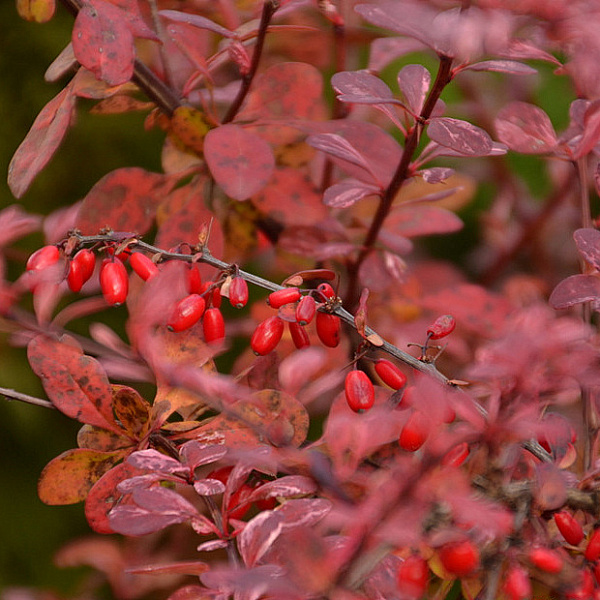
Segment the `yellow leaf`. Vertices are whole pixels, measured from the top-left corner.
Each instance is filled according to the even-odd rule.
[[[204,138],[211,128],[210,124],[202,112],[192,107],[182,106],[176,109],[170,122],[170,128],[171,134],[177,137],[184,145],[201,155],[203,151]]]
[[[16,5],[18,13],[24,20],[40,23],[48,22],[53,16],[55,11],[55,0],[17,0]]]

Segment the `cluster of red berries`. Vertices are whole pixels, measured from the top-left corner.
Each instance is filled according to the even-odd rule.
[[[320,340],[325,346],[333,348],[338,346],[340,340],[341,322],[337,315],[318,309],[335,307],[338,303],[337,296],[331,285],[327,283],[322,283],[314,290],[310,290],[304,296],[297,287],[287,287],[271,293],[267,298],[267,302],[271,308],[279,310],[278,314],[266,319],[259,324],[252,335],[250,343],[252,350],[258,355],[265,355],[274,350],[282,338],[286,321],[295,347],[301,349],[310,345],[310,340],[305,327],[315,319],[316,331]]]

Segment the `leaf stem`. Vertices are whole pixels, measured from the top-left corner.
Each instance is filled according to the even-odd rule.
[[[33,405],[42,407],[50,409],[55,409],[55,406],[51,402],[35,397],[6,388],[0,388],[0,395],[2,395],[6,398],[12,400],[16,400]]]
[[[440,63],[435,81],[424,105],[419,118],[406,139],[402,155],[393,177],[383,194],[372,222],[357,258],[348,265],[349,283],[346,300],[348,306],[352,308],[357,303],[358,287],[358,274],[361,265],[373,249],[385,221],[390,212],[394,200],[398,192],[410,175],[410,165],[416,151],[424,125],[429,118],[444,89],[452,79],[452,57],[440,55]]]

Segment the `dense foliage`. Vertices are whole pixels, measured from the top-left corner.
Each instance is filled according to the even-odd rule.
[[[51,459],[39,477],[38,497],[49,505],[81,503],[94,537],[69,542],[55,557],[60,566],[88,565],[101,574],[86,583],[86,597],[142,598],[329,599],[346,600],[600,598],[600,505],[598,499],[600,375],[596,313],[600,308],[600,241],[594,200],[600,188],[600,9],[595,1],[307,0],[60,0],[16,0],[21,17],[43,23],[65,8],[74,16],[71,41],[46,71],[46,80],[65,85],[41,110],[9,165],[8,184],[26,206],[29,187],[59,149],[81,109],[102,116],[142,110],[146,131],[161,130],[161,173],[128,166],[106,173],[83,198],[42,218],[15,204],[0,211],[1,322],[14,346],[26,347],[32,377],[40,377],[47,400],[2,388],[5,397],[60,411],[81,424],[74,447]],[[560,117],[567,127],[557,134],[543,93],[553,78],[568,78],[576,98]],[[41,229],[46,240],[13,278],[6,275],[15,242]],[[106,323],[115,312],[122,317],[126,340]],[[18,598],[38,598],[34,589],[18,591]]]

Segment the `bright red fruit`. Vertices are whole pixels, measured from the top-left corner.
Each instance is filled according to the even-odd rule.
[[[322,296],[326,300],[330,299],[335,298],[336,294],[334,290],[330,284],[326,283],[322,283],[318,285],[317,290]]]
[[[33,270],[38,271],[42,270],[54,264],[58,261],[60,254],[58,247],[52,245],[48,245],[37,250],[28,258],[26,265],[26,270],[31,271]]]
[[[568,543],[575,546],[579,544],[584,539],[584,532],[580,523],[567,511],[560,511],[554,515],[555,522],[561,534]]]
[[[232,278],[229,289],[229,298],[231,305],[238,309],[243,307],[247,304],[249,293],[247,283],[244,278],[238,276],[233,278]]]
[[[316,316],[316,330],[319,338],[324,345],[330,347],[335,347],[339,344],[340,338],[340,333],[341,325],[339,317],[335,315],[323,312],[318,312]]]
[[[206,304],[204,298],[198,294],[190,294],[177,303],[167,324],[168,329],[175,332],[180,332],[188,329],[197,323],[202,316],[204,312]]]
[[[255,330],[251,338],[250,344],[253,351],[258,355],[265,355],[270,353],[277,345],[281,339],[284,328],[284,323],[278,316],[272,316],[260,323]]]
[[[74,292],[79,292],[85,282],[87,282],[92,276],[95,266],[95,255],[90,249],[82,249],[75,254],[69,264],[69,271],[67,277],[67,282],[70,289]]]
[[[375,370],[376,372],[384,383],[393,389],[398,390],[402,388],[406,385],[407,379],[406,375],[394,364],[390,361],[386,359],[378,359],[375,363]]]
[[[191,264],[187,273],[187,282],[188,292],[191,294],[198,294],[203,292],[202,281],[200,270],[198,263]]]
[[[468,456],[470,452],[467,442],[463,442],[458,444],[451,449],[446,453],[442,459],[441,463],[445,466],[449,466],[458,467],[465,461]]]
[[[273,308],[277,309],[286,304],[293,303],[299,300],[301,296],[300,291],[296,287],[291,287],[275,291],[270,294],[267,299],[268,304]]]
[[[421,556],[415,555],[411,555],[404,560],[398,569],[397,578],[398,589],[401,593],[402,597],[412,600],[417,600],[423,596],[427,588],[429,576],[429,571],[427,563]]]
[[[159,272],[157,265],[146,255],[140,252],[133,252],[129,258],[129,263],[134,271],[142,280],[146,281],[155,275]]]
[[[418,411],[414,411],[410,416],[408,420],[402,428],[399,438],[399,444],[401,448],[407,451],[414,452],[418,450],[426,441],[429,434],[429,422],[425,415]]]
[[[345,396],[348,404],[351,409],[356,412],[370,409],[374,403],[374,387],[367,374],[360,370],[354,369],[347,374],[345,380]]]
[[[128,290],[128,276],[127,271],[124,265],[121,261],[116,261],[108,258],[103,261],[100,271],[100,284],[103,295],[107,303],[111,305],[119,305],[126,301]]]
[[[557,551],[548,548],[542,547],[537,547],[529,551],[529,558],[532,564],[541,570],[550,573],[557,573],[561,571],[563,566],[563,559]]]
[[[303,297],[300,301],[297,306],[295,315],[297,323],[302,326],[309,324],[313,319],[315,315],[316,311],[316,301],[312,296],[308,295]]]
[[[509,568],[504,579],[503,590],[509,600],[525,600],[531,597],[532,591],[532,586],[527,571],[519,565],[516,565]]]
[[[212,304],[212,306],[216,308],[220,308],[222,299],[220,292],[220,287],[215,287],[212,291],[206,294],[206,300],[207,304]],[[202,285],[202,293],[204,294],[214,283],[213,281],[208,281]]]
[[[308,335],[305,330],[302,326],[295,322],[288,322],[290,332],[293,342],[297,349],[301,349],[310,346],[310,340]]]
[[[587,544],[586,549],[584,555],[587,560],[591,562],[594,562],[600,558],[600,528],[596,528],[592,533]]]
[[[479,566],[479,553],[475,545],[469,540],[449,543],[441,547],[439,551],[439,556],[444,568],[448,573],[461,577],[467,576],[475,572]]]
[[[582,578],[579,584],[566,593],[565,596],[567,600],[587,600],[592,598],[594,590],[594,580],[591,572],[587,569],[585,569],[582,574]]]
[[[445,337],[451,333],[455,329],[456,323],[454,319],[451,315],[444,315],[439,317],[428,327],[427,332],[428,338],[434,340]]]
[[[209,343],[221,340],[225,337],[225,326],[222,314],[218,308],[208,308],[204,314],[203,321],[203,327],[204,339],[206,343]]]

